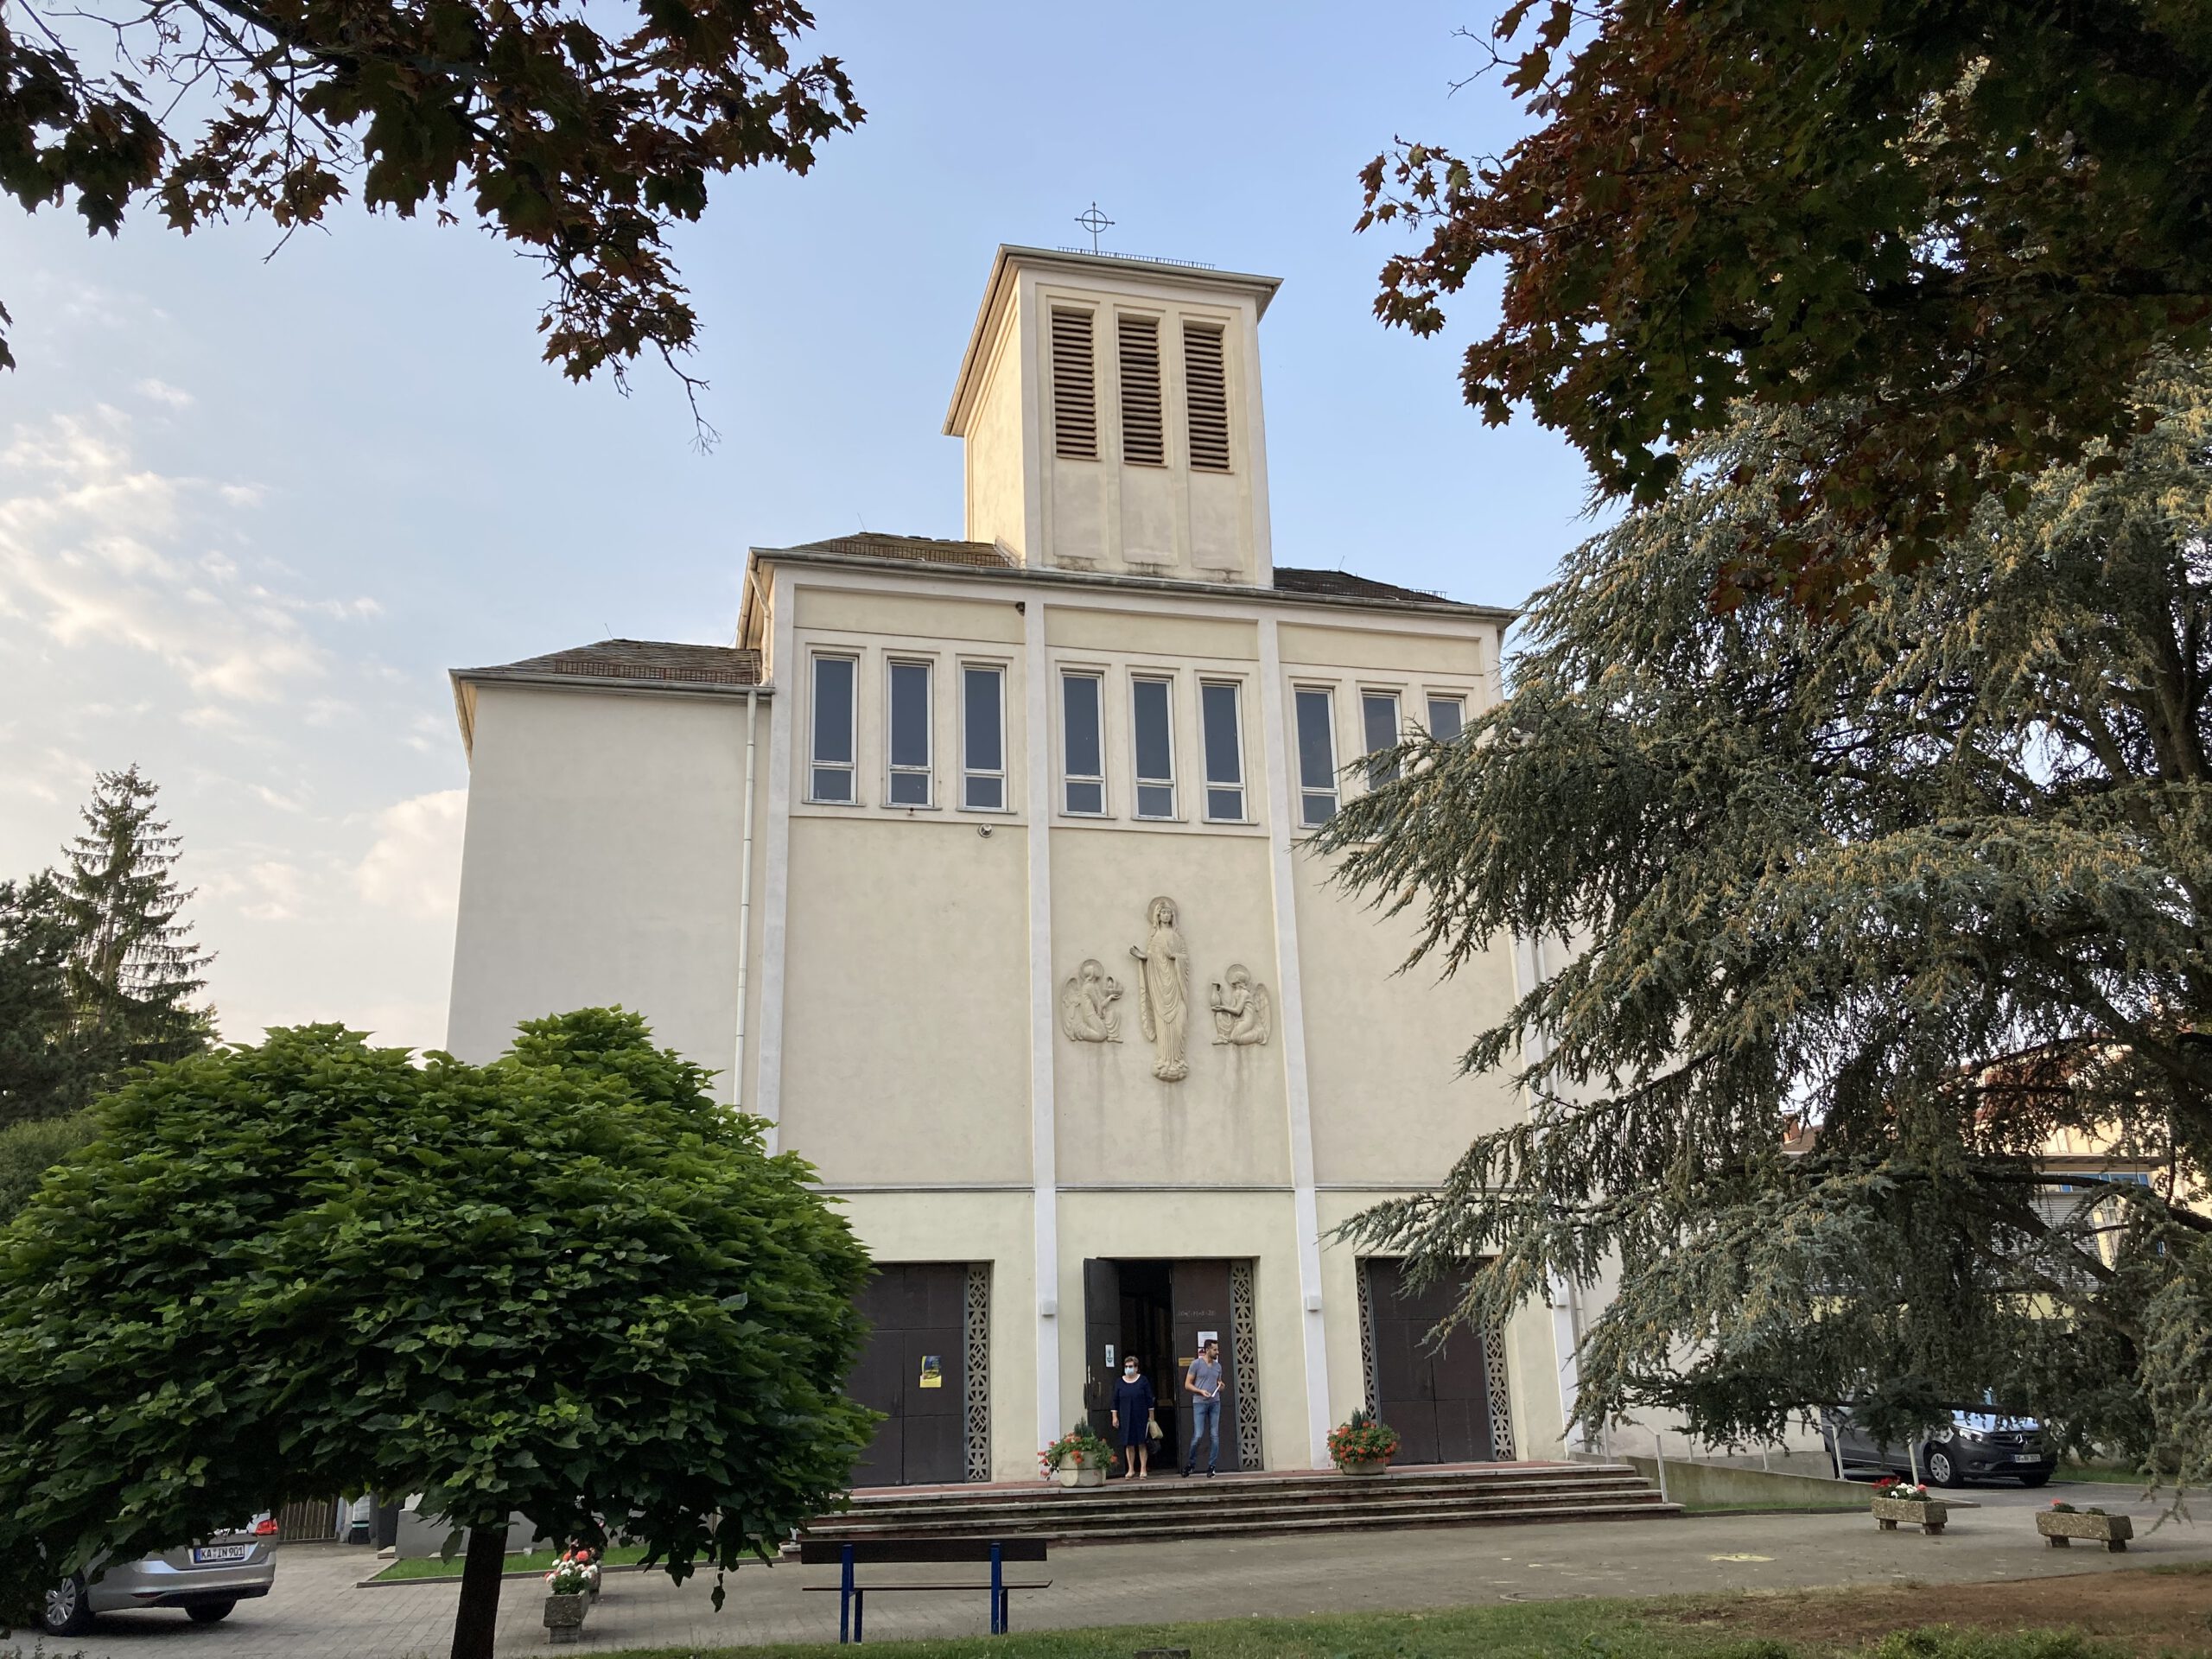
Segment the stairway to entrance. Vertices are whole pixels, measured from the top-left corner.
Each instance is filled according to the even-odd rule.
[[[1682,1513],[1628,1465],[1604,1463],[1416,1465],[1368,1478],[1313,1471],[1236,1474],[1186,1480],[1173,1473],[1082,1491],[1032,1484],[866,1489],[854,1492],[847,1510],[817,1518],[805,1530],[809,1539],[837,1541],[941,1535],[1040,1536],[1057,1542],[1163,1541],[1199,1536],[1284,1535],[1340,1530],[1671,1517]]]

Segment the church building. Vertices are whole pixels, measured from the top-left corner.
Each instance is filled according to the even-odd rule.
[[[1528,950],[1503,944],[1442,982],[1426,967],[1399,976],[1411,931],[1337,890],[1303,838],[1373,775],[1363,758],[1417,727],[1447,736],[1496,695],[1506,612],[1273,558],[1259,343],[1276,279],[1167,263],[1011,246],[997,251],[944,426],[962,445],[967,488],[961,540],[867,533],[751,552],[730,644],[607,641],[452,675],[471,776],[448,1046],[467,1059],[497,1055],[521,1020],[591,1004],[632,1007],[818,1173],[880,1265],[864,1302],[874,1332],[851,1389],[887,1416],[857,1480],[869,1485],[1034,1478],[1039,1446],[1106,1406],[1122,1356],[1137,1354],[1165,1403],[1205,1338],[1218,1337],[1227,1369],[1223,1468],[1325,1468],[1328,1431],[1364,1405],[1402,1433],[1401,1463],[1558,1456],[1573,1391],[1573,1308],[1528,1308],[1506,1328],[1423,1344],[1448,1292],[1405,1293],[1395,1262],[1360,1257],[1332,1230],[1368,1205],[1436,1184],[1473,1135],[1526,1110],[1506,1081],[1459,1075],[1459,1054],[1528,982]],[[1163,1412],[1163,1465],[1187,1443],[1188,1411]]]

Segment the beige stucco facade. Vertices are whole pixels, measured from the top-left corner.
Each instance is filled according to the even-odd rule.
[[[809,1158],[880,1262],[965,1264],[988,1313],[969,1334],[988,1409],[969,1419],[970,1475],[1030,1476],[1039,1446],[1080,1419],[1099,1356],[1085,1351],[1086,1262],[1183,1260],[1232,1262],[1252,1430],[1270,1467],[1325,1463],[1325,1433],[1370,1393],[1361,1263],[1331,1231],[1366,1205],[1438,1181],[1471,1136],[1524,1110],[1506,1083],[1459,1074],[1465,1045],[1517,994],[1527,952],[1500,948],[1445,982],[1404,962],[1410,929],[1340,893],[1305,845],[1299,693],[1327,692],[1331,757],[1340,766],[1365,752],[1369,698],[1393,697],[1402,731],[1451,700],[1471,715],[1494,697],[1505,613],[1321,573],[1277,571],[1268,543],[1256,331],[1269,280],[1001,250],[947,426],[966,440],[969,539],[952,543],[864,537],[750,554],[746,604],[731,647],[605,645],[455,677],[472,776],[449,1045],[468,1058],[498,1052],[518,1018],[606,1001],[641,1010],[664,1039],[721,1074],[725,1096],[767,1120],[776,1145]],[[1220,330],[1231,439],[1227,466],[1130,465],[1120,454],[1113,362],[1096,364],[1097,458],[1056,457],[1049,321],[1054,306],[1096,313],[1096,339],[1116,339],[1119,310]],[[1540,1456],[1561,1446],[1563,1324],[1536,1308],[1497,1336],[1498,1447]],[[1154,899],[1171,899],[1187,997],[1180,1073],[1142,1029]],[[1071,677],[1096,688],[1098,809],[1072,810]],[[1090,963],[1121,988],[1087,1034],[1065,1002]],[[997,687],[997,804],[968,798]],[[1173,366],[1162,378],[1171,460],[1218,459],[1182,435]],[[1214,1016],[1238,964],[1268,1016]],[[1213,792],[1231,728],[1240,800]],[[1163,708],[1168,779],[1144,709]]]

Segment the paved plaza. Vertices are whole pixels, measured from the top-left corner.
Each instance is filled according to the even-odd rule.
[[[1513,1526],[1119,1546],[1093,1545],[1056,1550],[1046,1569],[1054,1588],[1014,1599],[1015,1630],[1128,1623],[1134,1611],[1148,1623],[1473,1605],[1521,1599],[2029,1578],[2212,1558],[2212,1529],[2172,1523],[2152,1531],[2156,1511],[2125,1488],[2057,1488],[2077,1506],[2094,1503],[2138,1516],[2139,1538],[2128,1554],[2049,1549],[2036,1537],[2029,1512],[2052,1495],[1992,1489],[1967,1494],[1983,1506],[1955,1515],[1944,1535],[1882,1532],[1861,1515],[1717,1516],[1656,1521]],[[77,1652],[96,1659],[439,1659],[448,1650],[457,1589],[449,1584],[355,1587],[378,1564],[365,1548],[296,1545],[282,1552],[275,1592],[214,1627],[194,1626],[175,1612],[107,1615],[80,1643],[49,1646],[49,1659]],[[676,1587],[659,1573],[614,1573],[575,1652],[652,1645],[720,1645],[836,1638],[836,1597],[802,1593],[802,1585],[831,1581],[830,1569],[751,1567],[734,1576],[721,1614],[709,1605],[708,1580]],[[870,1633],[880,1639],[982,1634],[987,1626],[982,1595],[887,1597],[869,1608]],[[509,1580],[502,1599],[500,1655],[548,1653],[537,1585]]]

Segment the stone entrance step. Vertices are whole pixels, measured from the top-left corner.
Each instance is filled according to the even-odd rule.
[[[842,1512],[817,1517],[806,1530],[810,1539],[836,1541],[938,1535],[1040,1536],[1063,1542],[1157,1541],[1233,1533],[1248,1535],[1380,1529],[1669,1517],[1682,1513],[1628,1465],[1579,1463],[1417,1466],[1367,1478],[1302,1471],[1185,1479],[1176,1473],[1084,1491],[1026,1484],[862,1490]]]

